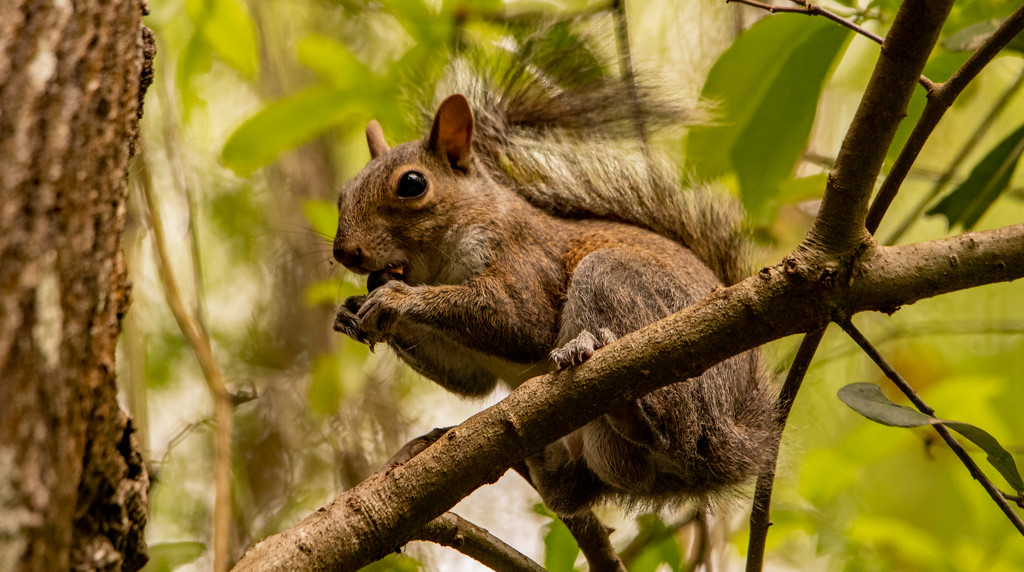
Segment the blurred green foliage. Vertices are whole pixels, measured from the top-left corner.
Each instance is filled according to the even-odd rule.
[[[415,109],[429,104],[450,52],[464,48],[503,49],[546,25],[541,44],[554,52],[592,37],[601,40],[578,52],[579,81],[617,70],[604,64],[615,53],[609,5],[583,0],[542,3],[489,0],[292,0],[154,0],[148,23],[158,39],[157,81],[147,98],[143,130],[144,153],[172,240],[175,271],[212,333],[216,355],[233,388],[258,395],[236,407],[234,441],[234,557],[254,541],[285,528],[368,475],[407,440],[437,425],[457,423],[484,404],[461,402],[400,367],[388,352],[375,353],[330,331],[335,305],[366,286],[330,262],[337,186],[369,159],[362,132],[369,118],[379,119],[391,143],[423,136]],[[762,247],[759,263],[774,263],[800,240],[810,223],[833,159],[879,50],[875,44],[824,19],[788,14],[773,15],[712,0],[681,4],[667,1],[628,3],[633,61],[657,82],[671,87],[674,76],[700,79],[677,88],[680,99],[703,96],[710,121],[659,143],[691,176],[716,182],[742,199]],[[882,428],[845,408],[834,395],[850,382],[887,383],[840,332],[832,332],[816,358],[784,439],[769,539],[769,565],[804,570],[1018,570],[1024,568],[1024,547],[997,509],[930,430]],[[164,305],[144,230],[133,226],[132,271],[142,350],[122,348],[120,379],[142,393],[150,414],[131,404],[149,442],[154,481],[150,536],[153,570],[205,569],[212,496],[210,404],[196,365]],[[858,324],[942,417],[982,427],[1016,456],[1024,445],[1024,383],[1024,315],[1021,284],[1003,284],[920,302],[892,316],[858,316]],[[880,237],[908,215],[943,173],[949,173],[954,191],[927,201],[952,224],[985,229],[1024,221],[1024,175],[1019,167],[1023,97],[1013,88],[1024,68],[1019,46],[998,57],[947,113],[883,225]],[[579,551],[563,524],[531,509],[537,498],[512,493],[498,506],[463,505],[500,537],[525,529],[518,547],[552,570],[578,569]],[[1007,0],[958,1],[925,72],[934,81],[947,80],[986,33],[1020,3]],[[623,548],[636,536],[655,538],[631,560],[630,570],[686,570],[694,560],[692,537],[668,526],[680,517],[667,513],[622,520],[612,541]],[[739,567],[746,548],[745,506],[711,520],[714,559],[725,568]],[[452,569],[468,559],[415,545],[366,569],[372,570]],[[826,6],[883,36],[900,2],[843,0]],[[927,240],[947,234],[944,218],[920,215],[903,241]],[[920,87],[888,157],[893,160],[925,102]],[[986,116],[995,113],[993,126],[959,162],[952,161]],[[781,371],[789,362],[795,341],[787,339],[767,349]],[[713,54],[704,68],[690,69],[689,51]]]
[[[850,31],[822,19],[767,18],[757,23],[738,38],[718,60],[709,73],[700,96],[714,106],[715,120],[714,124],[692,128],[688,137],[685,156],[688,164],[699,177],[709,179],[732,173],[736,176],[741,197],[749,215],[761,225],[771,220],[780,184],[790,178],[806,147],[816,113],[818,99],[835,61],[841,55]]]

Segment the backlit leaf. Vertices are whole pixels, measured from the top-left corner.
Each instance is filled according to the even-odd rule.
[[[717,178],[731,171],[738,176],[741,197],[748,211],[757,219],[762,219],[770,213],[780,183],[789,177],[804,151],[813,123],[820,94],[833,63],[842,52],[849,34],[847,30],[824,20],[775,16],[763,19],[738,38],[718,60],[710,72],[701,96],[715,106],[712,124],[691,129],[686,146],[688,167],[703,179]]]
[[[665,565],[674,572],[678,572],[684,559],[674,531],[670,529],[655,513],[641,516],[638,520],[639,529],[636,540],[645,539],[649,542],[645,547],[629,564],[629,572],[656,572],[664,569]]]
[[[580,551],[574,537],[564,523],[542,505],[535,505],[535,512],[551,519],[544,537],[545,550],[544,567],[548,572],[571,572],[575,570],[574,564]]]
[[[223,149],[221,159],[224,164],[240,176],[247,176],[260,167],[270,162],[281,153],[311,139],[347,118],[368,114],[349,99],[350,91],[331,87],[318,86],[298,93],[270,104],[245,122],[230,136]]]
[[[339,88],[371,88],[374,84],[375,75],[349,51],[347,47],[335,40],[318,34],[312,34],[302,39],[298,44],[296,49],[298,61],[315,72],[324,80]]]
[[[223,61],[246,76],[251,78],[256,76],[258,69],[258,53],[255,26],[249,14],[245,3],[240,0],[188,0],[185,5],[189,16],[201,35],[205,43],[217,53]]]

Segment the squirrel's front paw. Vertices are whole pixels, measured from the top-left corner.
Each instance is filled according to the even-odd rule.
[[[550,355],[558,370],[577,365],[590,358],[596,350],[615,341],[618,337],[606,328],[599,328],[597,338],[585,329],[575,338],[567,343],[561,348],[552,351]]]
[[[400,313],[399,304],[407,295],[410,287],[404,283],[396,280],[392,280],[373,290],[366,298],[356,313],[359,340],[369,344],[371,349],[375,343],[387,341],[394,329],[396,321]]]
[[[358,322],[357,313],[365,301],[366,295],[358,295],[347,298],[338,310],[337,315],[334,322],[333,329],[354,339],[361,342],[358,329]]]

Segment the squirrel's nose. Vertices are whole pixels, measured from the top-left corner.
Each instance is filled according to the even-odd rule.
[[[349,241],[343,241],[340,237],[336,237],[333,247],[333,254],[335,259],[347,268],[358,268],[362,266],[363,258],[363,251],[359,246]]]

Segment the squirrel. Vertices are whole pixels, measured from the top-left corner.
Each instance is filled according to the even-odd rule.
[[[679,110],[616,78],[566,86],[525,59],[508,70],[485,76],[457,59],[438,91],[449,95],[436,107],[425,139],[389,147],[376,120],[365,131],[372,160],[339,192],[339,226],[333,244],[334,257],[351,272],[367,275],[368,294],[350,297],[340,306],[333,329],[372,346],[384,342],[413,369],[452,392],[465,396],[485,396],[501,381],[513,388],[532,377],[580,363],[601,347],[696,302],[715,288],[743,278],[744,244],[736,201],[702,187],[685,189],[671,167],[636,146],[637,124],[668,124],[680,118]],[[551,511],[568,516],[610,499],[630,507],[660,506],[678,501],[712,502],[748,482],[773,455],[779,429],[771,387],[755,350],[719,363],[696,378],[671,384],[607,413],[527,459],[531,479]]]

